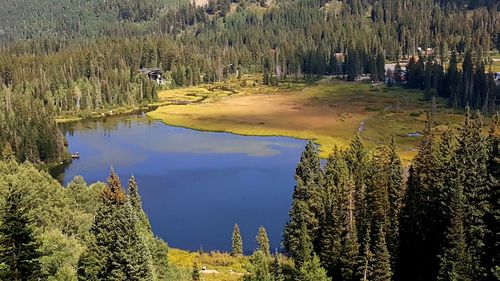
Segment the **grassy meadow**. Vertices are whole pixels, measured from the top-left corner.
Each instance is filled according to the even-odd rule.
[[[152,118],[158,119],[170,125],[209,131],[218,131],[246,135],[269,136],[285,136],[303,139],[312,139],[320,145],[321,156],[326,157],[333,146],[346,147],[359,129],[368,146],[374,146],[390,139],[392,134],[396,137],[400,154],[404,160],[409,161],[416,153],[419,137],[409,137],[408,134],[421,131],[424,125],[425,113],[430,107],[430,103],[423,100],[423,93],[419,91],[412,91],[396,87],[387,87],[383,84],[373,85],[365,83],[352,83],[326,78],[310,86],[303,83],[285,82],[275,87],[265,86],[260,83],[260,76],[245,76],[240,79],[233,78],[225,82],[179,89],[166,90],[159,93],[159,103],[169,104],[147,114]],[[438,99],[436,122],[439,128],[443,129],[450,124],[457,124],[462,120],[463,115],[445,107],[444,101]]]

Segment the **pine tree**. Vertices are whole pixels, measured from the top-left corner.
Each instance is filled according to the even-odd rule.
[[[108,183],[102,194],[102,204],[95,217],[90,233],[87,249],[80,259],[78,273],[80,280],[98,280],[102,279],[111,280],[152,280],[154,270],[152,256],[144,236],[140,235],[140,231],[135,213],[129,201],[128,201],[117,174],[112,170],[108,179]]]
[[[299,238],[299,244],[296,255],[294,256],[293,257],[295,262],[296,268],[301,268],[304,263],[311,260],[311,259],[313,255],[313,248],[312,239],[310,238],[308,230],[304,221],[301,225],[300,229]]]
[[[500,210],[500,188],[497,187],[500,185],[500,136],[496,132],[498,125],[498,114],[493,119],[490,126],[489,133],[487,138],[489,185],[491,192],[489,200],[490,208],[485,217],[485,222],[488,227],[488,231],[485,237],[485,254],[486,280],[495,280],[500,278],[500,268],[498,265],[498,261],[500,261]]]
[[[464,227],[466,242],[470,256],[473,275],[471,276],[473,280],[480,280],[485,273],[486,269],[483,263],[484,259],[484,239],[487,232],[487,227],[484,219],[489,209],[489,198],[491,194],[489,186],[488,175],[488,154],[485,140],[482,134],[482,121],[479,115],[473,117],[467,108],[464,123],[461,128],[458,140],[458,148],[455,154],[452,174],[455,178],[453,182],[453,188],[463,188],[463,192],[465,197],[464,215],[467,219],[466,223]]]
[[[442,192],[441,188],[443,175],[439,172],[435,149],[435,138],[432,128],[431,117],[428,112],[422,139],[419,144],[419,150],[410,167],[404,202],[400,217],[399,251],[396,275],[399,280],[432,280],[436,278],[438,269],[438,261],[437,257],[446,229],[446,217],[443,212],[435,211],[441,209],[443,205],[438,194]]]
[[[329,157],[325,169],[325,178],[322,199],[323,211],[320,218],[320,250],[318,254],[323,267],[327,270],[329,276],[335,279],[340,278],[341,274],[340,261],[342,254],[342,237],[344,233],[344,223],[348,218],[346,203],[347,202],[345,189],[347,188],[348,176],[348,169],[345,160],[344,154],[335,147]]]
[[[285,249],[294,259],[298,256],[301,248],[300,241],[301,230],[302,224],[305,224],[311,241],[319,247],[319,236],[316,234],[319,228],[318,221],[318,217],[322,211],[321,204],[321,190],[323,178],[323,173],[320,164],[318,152],[316,146],[313,142],[308,142],[295,171],[295,175],[296,185],[294,189],[292,205],[289,214],[289,220],[285,226],[283,237],[283,245]]]
[[[341,273],[341,280],[354,280],[357,270],[359,254],[359,246],[356,225],[356,219],[354,213],[354,187],[353,180],[350,179],[343,190],[343,198],[344,200],[342,204],[343,208],[344,216],[341,241],[342,248],[341,249],[341,254],[339,262],[339,266]]]
[[[450,106],[454,108],[458,108],[460,102],[458,85],[460,84],[460,74],[458,70],[457,64],[458,64],[456,52],[452,52],[452,55],[449,62],[445,81],[443,97],[447,98],[449,97]]]
[[[243,241],[241,236],[240,231],[238,224],[235,224],[233,229],[232,238],[232,255],[237,256],[242,255],[243,253]]]
[[[388,164],[389,164],[388,173],[389,180],[388,187],[388,196],[389,204],[387,232],[387,245],[391,258],[392,269],[394,270],[399,249],[399,222],[400,210],[402,206],[402,199],[404,196],[404,188],[403,169],[400,157],[399,157],[394,136],[393,136],[389,145]]]
[[[142,227],[143,227],[147,230],[151,231],[151,227],[148,219],[147,216],[143,210],[142,205],[142,201],[139,193],[138,186],[137,184],[134,176],[133,176],[129,179],[128,184],[128,197],[131,205]]]
[[[349,150],[348,150],[346,159],[349,169],[349,173],[354,181],[354,212],[356,220],[356,228],[358,232],[357,237],[363,237],[368,223],[368,214],[366,196],[366,187],[368,168],[368,159],[367,152],[361,139],[359,132],[352,141]]]
[[[39,259],[41,255],[38,250],[39,245],[36,239],[27,216],[22,208],[22,199],[21,194],[9,189],[6,196],[4,205],[2,207],[0,230],[0,279],[10,281],[22,281],[41,280],[43,277],[40,270],[40,264]]]
[[[439,274],[437,280],[442,281],[450,281],[455,280],[468,281],[472,281],[470,265],[472,264],[469,256],[465,239],[464,227],[463,223],[464,219],[464,206],[465,200],[461,186],[456,186],[453,191],[452,198],[450,205],[450,212],[451,220],[448,229],[447,236],[447,240],[443,248],[443,252],[440,256],[440,265]]]
[[[380,226],[379,229],[373,251],[373,265],[369,280],[374,281],[392,281],[392,274],[390,260],[390,255],[387,248],[385,237],[385,233],[382,226]]]
[[[403,72],[400,64],[399,61],[398,61],[395,66],[393,76],[394,74],[394,79],[397,83],[401,83],[403,80]]]
[[[332,279],[327,276],[326,272],[327,271],[322,268],[318,257],[314,255],[311,260],[308,261],[303,264],[300,268],[298,275],[295,280],[298,281],[331,281]]]
[[[371,249],[371,232],[369,227],[368,227],[365,234],[363,244],[363,249],[360,255],[359,260],[358,276],[359,278],[358,279],[362,281],[366,281],[370,280],[370,275],[372,271],[373,267],[373,253]]]
[[[283,274],[280,262],[278,256],[278,254],[275,254],[273,260],[271,267],[272,275],[272,281],[284,281],[285,279],[284,275]]]
[[[269,241],[266,230],[263,226],[260,226],[258,231],[258,235],[256,237],[256,241],[258,245],[258,250],[262,251],[266,256],[270,256],[270,250]]]

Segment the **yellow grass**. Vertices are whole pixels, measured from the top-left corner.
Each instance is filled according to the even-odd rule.
[[[175,100],[186,104],[162,106],[148,114],[151,118],[159,119],[170,125],[209,131],[222,131],[245,135],[270,136],[285,136],[303,139],[311,139],[320,145],[321,156],[326,157],[334,145],[346,147],[357,132],[360,125],[364,121],[366,130],[361,133],[369,146],[374,146],[394,135],[399,145],[399,152],[404,160],[410,160],[416,153],[417,138],[407,137],[408,133],[420,131],[423,127],[429,103],[421,101],[422,95],[421,91],[408,91],[397,87],[389,88],[382,85],[372,85],[361,83],[350,83],[325,79],[313,86],[306,86],[302,84],[284,83],[277,87],[267,87],[258,83],[258,77],[243,77],[247,82],[245,87],[241,86],[242,82],[235,79],[219,84],[164,91],[158,94],[162,102]],[[437,119],[442,124],[459,122],[463,116],[446,109],[439,109]]]
[[[169,249],[168,260],[169,260],[169,264],[179,269],[187,272],[191,272],[195,262],[197,262],[201,272],[202,280],[207,281],[237,281],[242,280],[244,275],[247,271],[245,269],[245,265],[247,262],[247,257],[242,256],[238,257],[234,257],[226,253],[215,252],[209,253],[188,252],[180,249]],[[205,271],[201,270],[205,266]]]

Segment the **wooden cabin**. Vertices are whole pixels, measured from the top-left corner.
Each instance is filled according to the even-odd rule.
[[[163,77],[163,74],[161,69],[159,68],[143,68],[139,70],[142,74],[147,75],[148,77],[151,81],[155,81],[157,84],[162,85],[166,83]]]

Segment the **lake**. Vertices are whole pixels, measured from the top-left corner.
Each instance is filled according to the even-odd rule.
[[[138,183],[143,202],[143,206],[151,222],[154,233],[163,239],[172,247],[195,251],[201,249],[208,251],[215,250],[230,251],[233,225],[238,222],[243,237],[245,253],[251,253],[256,247],[255,237],[260,224],[266,228],[273,251],[280,246],[283,227],[287,220],[294,186],[294,170],[306,142],[292,138],[243,136],[226,133],[205,132],[169,126],[157,121],[153,121],[142,115],[134,115],[62,124],[61,128],[68,141],[70,152],[79,152],[81,157],[66,167],[62,176],[65,185],[77,175],[83,176],[88,183],[106,180],[111,166],[115,169],[125,186],[129,176],[134,175]]]

